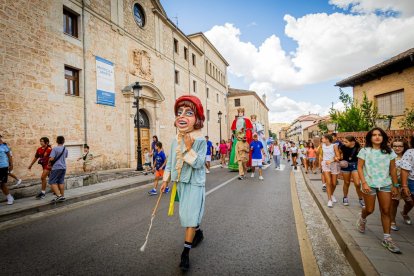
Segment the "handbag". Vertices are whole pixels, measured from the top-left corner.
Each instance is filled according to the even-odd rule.
[[[339,160],[339,164],[340,168],[347,168],[349,166],[349,162],[345,160],[341,160],[340,162]],[[352,152],[351,151],[350,160],[351,160],[353,155],[354,155],[356,149],[356,145],[355,145]]]
[[[50,161],[51,166],[53,166],[56,162],[57,161],[58,161],[66,150],[66,149],[64,146],[63,149],[61,153],[60,153],[56,159]]]
[[[42,155],[43,156],[39,158],[37,164],[38,162],[38,164],[43,166],[45,162],[45,155],[49,147],[50,146],[47,146]]]

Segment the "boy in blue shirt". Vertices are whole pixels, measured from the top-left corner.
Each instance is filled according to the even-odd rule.
[[[253,138],[254,140],[250,143],[250,148],[252,152],[252,171],[251,178],[254,178],[255,174],[255,168],[259,166],[259,179],[262,180],[264,179],[262,175],[262,158],[265,153],[264,150],[262,142],[258,140],[258,135],[254,133]]]
[[[206,172],[207,174],[210,173],[210,169],[211,159],[213,151],[213,145],[211,141],[209,141],[209,137],[207,136],[205,136],[205,138],[207,142],[206,162],[205,164],[206,168]]]
[[[163,178],[165,166],[167,161],[166,155],[162,149],[162,143],[160,142],[156,142],[156,152],[154,162],[155,162],[154,167],[155,175],[154,184],[154,188],[147,193],[150,195],[157,195],[157,193],[158,181]],[[166,186],[164,193],[168,193],[169,192],[169,188],[167,187]]]
[[[13,162],[9,147],[4,143],[2,139],[2,135],[0,135],[0,185],[2,190],[4,194],[7,198],[7,204],[9,205],[13,204],[14,200],[13,195],[12,197],[6,185],[6,184],[8,180],[8,176],[9,172],[13,170]]]

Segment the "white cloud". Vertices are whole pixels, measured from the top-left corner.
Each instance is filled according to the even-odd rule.
[[[253,21],[253,22],[250,23],[246,26],[249,27],[255,27],[259,25],[257,23]]]
[[[363,13],[384,12],[382,13],[397,12],[404,16],[410,16],[414,15],[414,6],[412,0],[330,0],[329,3],[343,9],[349,9],[353,12],[359,13]]]

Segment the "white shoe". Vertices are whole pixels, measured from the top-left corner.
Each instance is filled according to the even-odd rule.
[[[328,207],[331,208],[333,207],[333,204],[331,200],[329,200],[327,204]]]
[[[337,203],[337,201],[334,195],[332,195],[331,198],[333,203]]]
[[[7,203],[8,205],[12,205],[14,203],[14,199],[13,196],[9,195],[7,197]]]
[[[16,187],[20,185],[22,183],[22,179],[18,179],[17,183],[15,185]]]
[[[211,172],[208,170],[206,170],[206,173],[209,174]]]
[[[254,178],[255,176],[255,174],[253,172],[251,175],[251,178]]]
[[[264,180],[263,176],[259,176],[259,180]]]

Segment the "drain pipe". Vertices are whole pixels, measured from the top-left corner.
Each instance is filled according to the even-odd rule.
[[[84,0],[82,0],[82,36],[83,56],[83,74],[84,98],[84,142],[86,145],[88,141],[87,130],[87,104],[86,79],[86,58],[85,39],[85,14],[84,16],[85,5]]]

